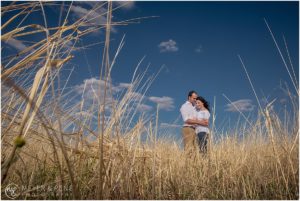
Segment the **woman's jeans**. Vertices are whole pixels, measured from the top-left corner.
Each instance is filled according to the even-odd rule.
[[[198,134],[197,132],[198,143],[200,151],[200,153],[207,153],[207,149],[208,135],[206,132],[199,132]]]

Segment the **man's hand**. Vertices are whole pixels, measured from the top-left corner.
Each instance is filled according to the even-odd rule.
[[[209,123],[208,119],[200,119],[202,120],[198,120],[197,124],[198,124],[202,126],[208,126],[209,124]]]

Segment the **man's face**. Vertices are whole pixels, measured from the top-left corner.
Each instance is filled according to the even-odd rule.
[[[197,94],[195,93],[193,93],[192,96],[189,97],[189,102],[190,102],[194,105],[195,105],[197,97]]]

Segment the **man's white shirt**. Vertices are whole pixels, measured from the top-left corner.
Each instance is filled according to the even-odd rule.
[[[196,111],[195,107],[193,106],[191,102],[187,101],[181,106],[180,110],[184,123],[183,127],[184,126],[190,126],[194,127],[194,125],[185,123],[188,119],[195,119],[197,114]]]

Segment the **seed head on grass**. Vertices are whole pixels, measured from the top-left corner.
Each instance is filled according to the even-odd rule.
[[[18,147],[16,148],[22,148],[26,143],[25,139],[21,136],[17,136],[14,140],[14,144]]]

